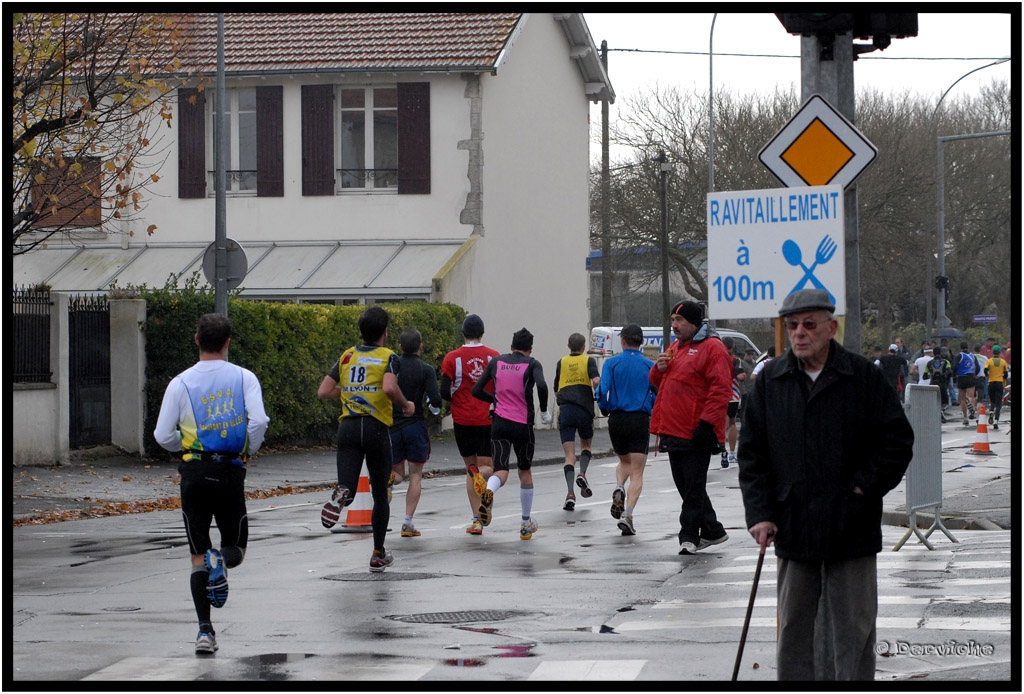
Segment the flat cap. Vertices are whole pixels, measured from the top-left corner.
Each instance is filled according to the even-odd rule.
[[[828,291],[820,289],[801,289],[786,296],[778,313],[780,317],[796,313],[819,310],[834,312],[836,307],[830,300]]]

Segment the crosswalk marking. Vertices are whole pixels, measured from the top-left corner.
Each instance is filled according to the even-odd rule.
[[[607,661],[587,660],[577,661],[545,661],[539,664],[527,679],[530,680],[581,681],[630,681],[635,680],[646,663],[646,660],[611,660]]]
[[[137,680],[160,681],[195,680],[208,672],[214,664],[213,659],[203,659],[191,657],[185,658],[128,657],[95,672],[81,679],[85,681],[94,680]]]

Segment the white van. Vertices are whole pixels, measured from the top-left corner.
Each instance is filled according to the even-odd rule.
[[[593,328],[590,338],[589,354],[610,356],[621,351],[621,344],[619,338],[622,327],[602,327]],[[721,337],[732,337],[734,341],[733,353],[742,358],[746,349],[753,348],[759,356],[763,353],[745,334],[725,328],[715,328],[716,333]],[[645,348],[655,348],[662,352],[663,327],[643,327],[644,342],[641,348],[642,352]],[[675,341],[675,336],[670,333],[670,342]]]

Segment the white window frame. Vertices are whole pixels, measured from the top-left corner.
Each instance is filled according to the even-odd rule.
[[[398,110],[397,104],[378,108],[374,104],[374,89],[393,89],[397,95],[397,84],[358,85],[338,85],[335,96],[335,133],[335,160],[338,164],[336,180],[336,194],[397,194],[398,189],[397,176],[397,159],[395,173],[393,177],[394,183],[389,185],[383,180],[378,180],[373,174],[366,176],[363,187],[344,187],[345,176],[342,171],[344,130],[342,114],[356,112],[357,109],[343,107],[342,90],[364,89],[364,104],[361,110],[364,115],[364,165],[369,164],[370,168],[363,170],[372,172],[375,159],[374,112],[387,110],[394,111],[397,124]],[[395,135],[396,140],[395,147],[397,153],[397,128]]]
[[[257,170],[253,168],[245,171],[251,171],[252,189],[241,189],[242,182],[249,177],[242,172],[240,161],[240,136],[239,117],[242,112],[239,105],[239,94],[243,91],[250,91],[253,95],[253,106],[251,112],[258,119],[256,100],[256,87],[231,87],[226,89],[229,125],[228,157],[225,195],[235,197],[255,197],[257,193]],[[216,197],[215,119],[217,115],[215,111],[217,98],[216,90],[209,90],[207,117],[207,161],[212,163],[212,168],[207,171],[207,197]],[[256,152],[255,132],[251,151]],[[243,113],[251,113],[248,109]]]

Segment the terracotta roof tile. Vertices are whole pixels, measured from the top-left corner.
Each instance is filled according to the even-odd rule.
[[[227,72],[338,70],[402,70],[493,69],[522,15],[518,13],[226,13],[224,19],[225,64]],[[181,55],[185,66],[208,72],[216,69],[217,47],[217,14],[185,14],[182,28],[189,37],[189,45]]]

